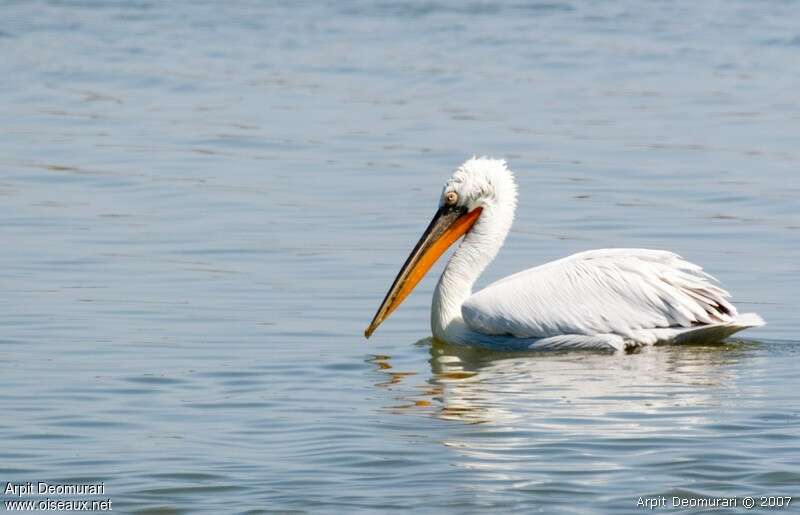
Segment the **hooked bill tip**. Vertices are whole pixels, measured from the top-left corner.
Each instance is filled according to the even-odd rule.
[[[365,339],[369,339],[374,332],[380,324],[382,320],[378,320],[377,317],[368,325],[364,332]]]

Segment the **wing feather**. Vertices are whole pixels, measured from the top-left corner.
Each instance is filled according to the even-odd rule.
[[[520,338],[544,338],[567,334],[583,335],[614,334],[631,339],[641,330],[671,327],[681,327],[732,322],[737,316],[736,308],[727,300],[730,294],[713,283],[715,279],[694,264],[671,252],[645,249],[603,249],[580,253],[515,274],[494,283],[470,297],[462,306],[462,316],[472,330],[489,335],[507,334]]]

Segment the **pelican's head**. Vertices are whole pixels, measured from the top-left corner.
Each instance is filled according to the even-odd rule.
[[[476,208],[482,208],[500,206],[513,208],[516,204],[517,191],[513,175],[507,166],[505,160],[473,157],[459,166],[445,184],[440,201],[440,207],[446,203],[448,195],[452,192],[456,194],[458,199],[457,204],[465,207],[470,211]]]
[[[442,254],[454,243],[474,226],[484,209],[503,207],[509,208],[509,225],[516,202],[516,187],[512,173],[508,169],[504,160],[473,157],[462,164],[446,182],[439,200],[439,206],[435,215],[398,274],[369,326],[365,331],[365,335],[368,339],[375,330],[405,299]]]

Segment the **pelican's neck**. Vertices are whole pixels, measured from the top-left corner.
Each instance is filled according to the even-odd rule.
[[[511,201],[504,204],[499,202],[485,205],[478,219],[449,259],[434,291],[431,315],[431,326],[434,337],[446,341],[456,341],[454,333],[465,330],[460,307],[472,295],[472,288],[476,280],[495,257],[503,244],[513,222],[515,203]]]

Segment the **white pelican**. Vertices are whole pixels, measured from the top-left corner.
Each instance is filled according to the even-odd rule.
[[[446,342],[504,349],[545,349],[588,348],[621,350],[646,344],[718,341],[745,328],[764,325],[762,318],[754,313],[740,314],[728,300],[729,293],[712,283],[716,280],[696,265],[669,251],[638,249],[604,249],[582,252],[508,276],[473,294],[472,285],[500,249],[512,225],[516,204],[517,190],[513,175],[503,159],[473,158],[462,164],[445,184],[436,214],[402,267],[365,333],[366,338],[400,305],[439,257],[463,235],[463,240],[450,258],[434,291],[431,312],[431,329],[434,337]]]

